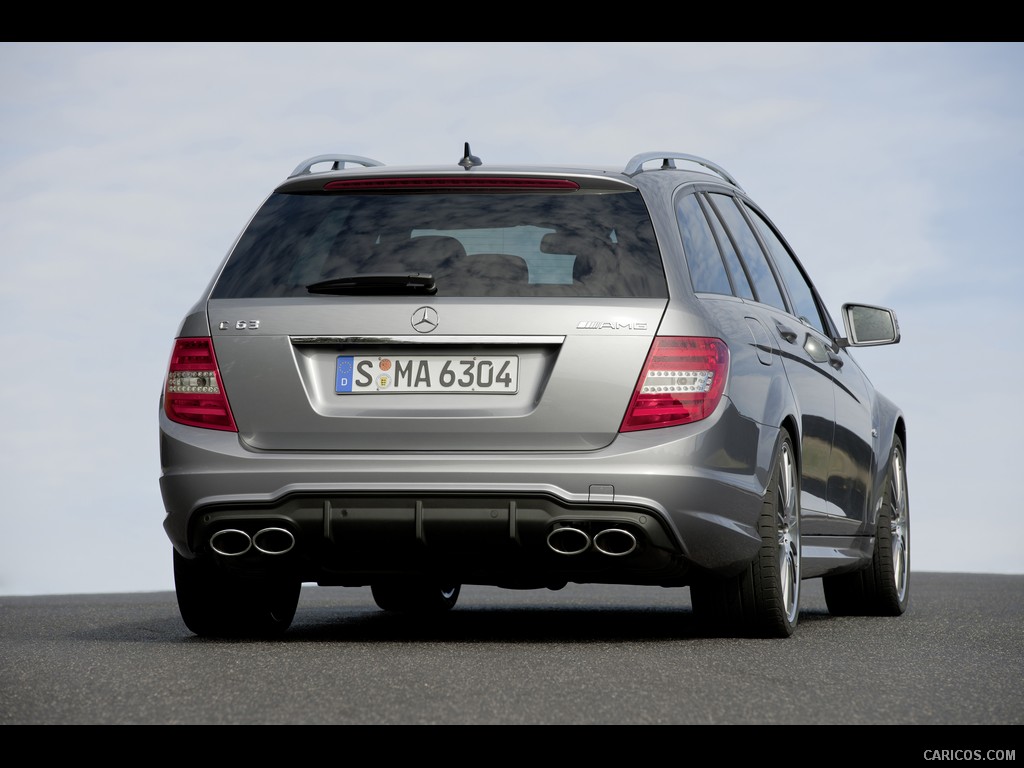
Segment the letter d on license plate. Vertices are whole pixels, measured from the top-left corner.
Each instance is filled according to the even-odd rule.
[[[337,356],[335,390],[337,394],[436,393],[502,394],[516,394],[518,387],[518,356]]]

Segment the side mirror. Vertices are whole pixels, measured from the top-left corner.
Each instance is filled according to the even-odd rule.
[[[895,313],[890,309],[865,304],[847,303],[842,306],[842,316],[848,338],[839,340],[840,346],[873,346],[894,344],[900,342],[900,331]]]

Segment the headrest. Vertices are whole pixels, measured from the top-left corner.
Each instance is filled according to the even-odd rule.
[[[474,277],[479,277],[511,283],[529,283],[529,271],[526,262],[522,257],[512,254],[490,253],[483,253],[469,256],[457,263],[456,268],[463,270],[465,274]]]
[[[413,258],[418,262],[424,261],[439,264],[446,259],[462,257],[466,255],[465,249],[459,240],[455,237],[430,235],[416,237],[388,246],[388,250],[398,258]]]
[[[555,232],[544,235],[541,240],[540,249],[542,253],[563,254],[587,254],[604,249],[612,248],[612,243],[605,238],[597,235],[575,232]]]

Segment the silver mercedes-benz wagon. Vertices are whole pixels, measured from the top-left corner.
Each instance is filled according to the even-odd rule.
[[[270,194],[245,227],[174,338],[159,410],[161,485],[180,613],[189,631],[202,636],[268,636],[291,626],[303,584],[370,588],[377,607],[390,611],[438,614],[455,606],[463,584],[553,591],[575,582],[688,588],[695,619],[712,634],[787,638],[799,622],[801,581],[820,577],[831,614],[900,616],[909,601],[909,520],[905,416],[866,377],[850,348],[897,343],[901,334],[893,311],[870,304],[844,304],[841,332],[785,238],[727,171],[704,158],[675,152],[638,153],[621,168],[488,165],[465,147],[451,165],[395,167],[358,155],[321,155],[303,162]]]

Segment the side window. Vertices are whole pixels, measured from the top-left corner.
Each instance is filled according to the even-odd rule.
[[[722,252],[729,275],[735,288],[735,294],[746,299],[755,299],[749,278],[730,239],[727,234],[721,221],[716,213],[709,211],[708,215]]]
[[[819,307],[812,288],[806,277],[792,254],[765,219],[748,206],[746,207],[765,242],[780,272],[794,306],[794,313],[806,323],[827,336]]]
[[[784,311],[788,311],[780,289],[768,261],[755,236],[732,197],[724,194],[713,193],[708,196],[713,200],[731,235],[753,283],[757,300]]]
[[[698,292],[732,295],[733,291],[713,233],[695,195],[689,194],[680,199],[676,207],[677,219],[680,230],[687,264],[694,290]]]

